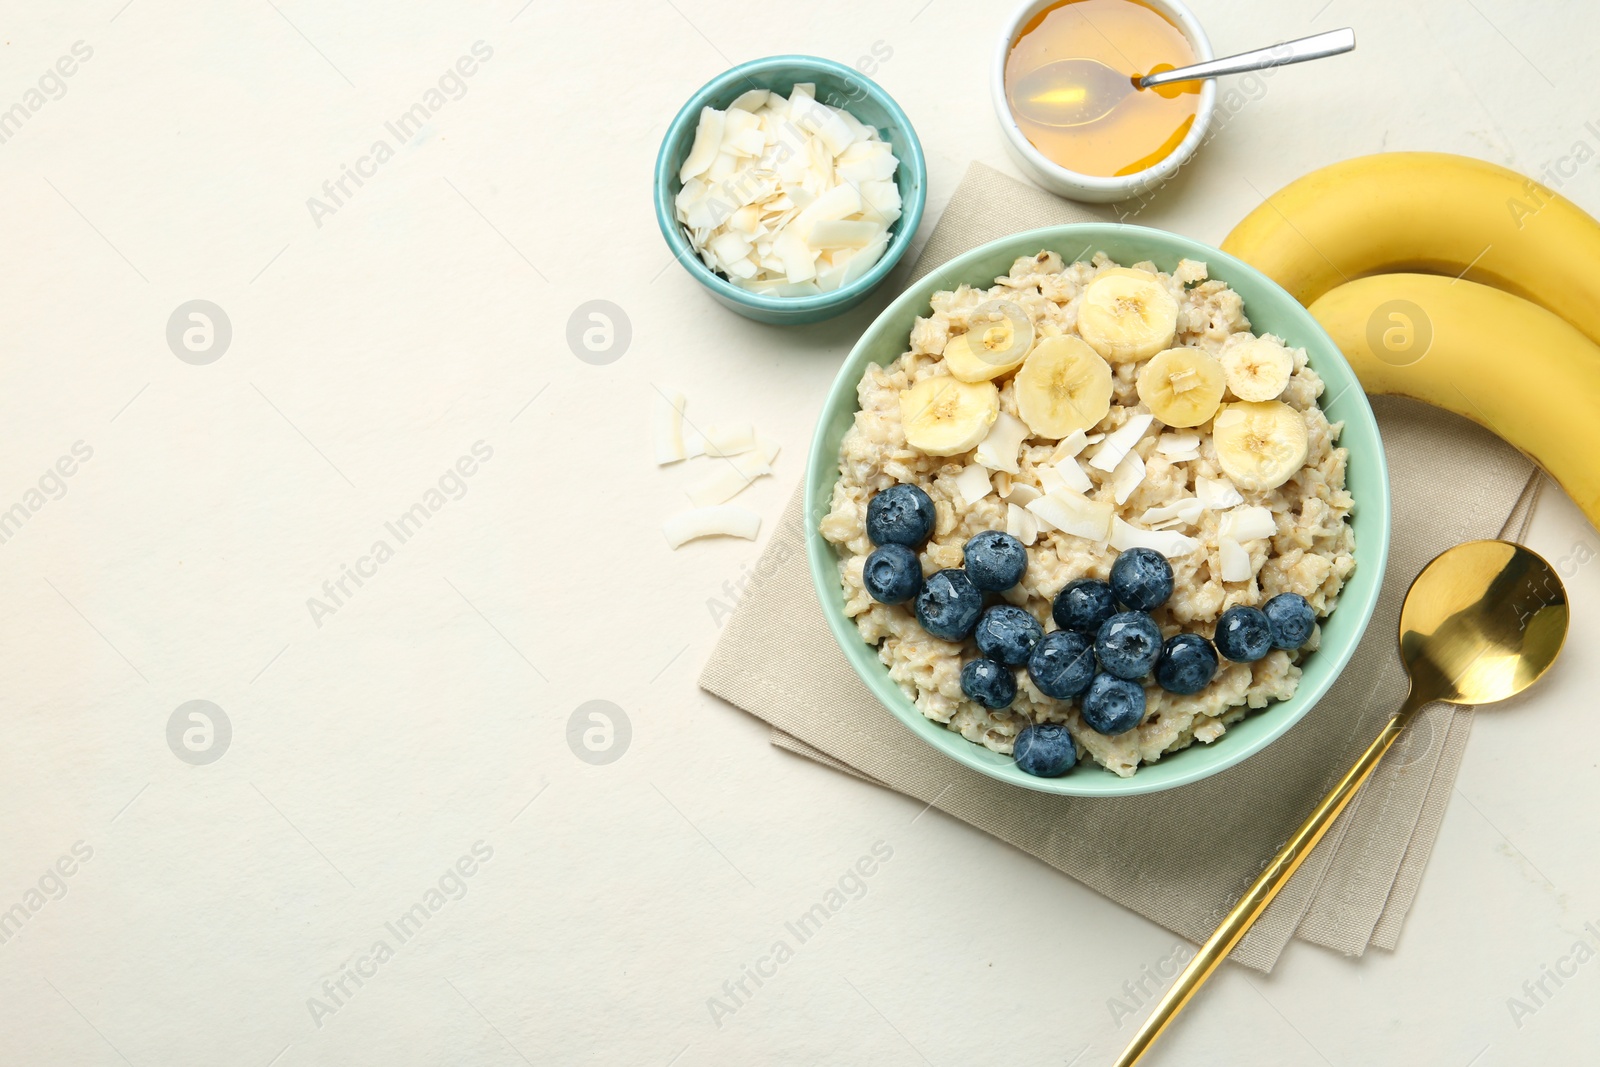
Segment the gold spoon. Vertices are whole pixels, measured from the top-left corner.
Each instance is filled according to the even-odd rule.
[[[1403,605],[1399,628],[1400,653],[1410,678],[1410,691],[1402,707],[1344,777],[1320,803],[1244,895],[1154,1009],[1116,1063],[1116,1067],[1132,1067],[1238,943],[1331,826],[1419,710],[1435,700],[1457,705],[1478,705],[1499,701],[1525,690],[1544,674],[1562,648],[1568,625],[1567,593],[1554,569],[1538,554],[1506,541],[1484,540],[1463,543],[1437,556],[1413,581]]]
[[[1097,60],[1084,57],[1059,60],[1044,65],[1019,78],[1009,95],[1016,114],[1045,126],[1066,127],[1088,124],[1106,115],[1134,91],[1291,64],[1338,54],[1355,48],[1354,30],[1346,28],[1289,41],[1249,52],[1177,68],[1163,63],[1145,76],[1124,74]],[[1172,97],[1183,90],[1160,94]]]

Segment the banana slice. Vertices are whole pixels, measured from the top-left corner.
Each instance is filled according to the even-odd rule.
[[[966,383],[948,375],[936,375],[913,384],[899,395],[902,425],[908,444],[928,455],[939,456],[957,455],[973,450],[985,437],[999,415],[999,394],[992,382]]]
[[[1302,414],[1287,404],[1273,401],[1226,404],[1217,415],[1213,427],[1213,442],[1221,468],[1237,487],[1249,491],[1266,491],[1280,486],[1305,464],[1308,454],[1308,433]]]
[[[1160,421],[1171,427],[1183,428],[1200,426],[1215,414],[1220,404],[1227,381],[1223,365],[1202,349],[1178,347],[1165,350],[1153,356],[1140,372],[1137,382],[1137,391],[1140,399]]]
[[[1277,398],[1286,386],[1293,372],[1293,356],[1282,345],[1260,338],[1245,341],[1232,346],[1221,354],[1220,361],[1225,372],[1228,388],[1241,400],[1255,402],[1269,401]]]
[[[1024,308],[1012,301],[990,300],[974,310],[968,332],[952,338],[946,344],[943,355],[949,374],[965,382],[988,381],[1011,372],[1023,363],[1034,343],[1035,329]]]
[[[1109,411],[1112,394],[1112,372],[1109,364],[1080,338],[1059,336],[1043,339],[1034,347],[1014,380],[1015,398],[1019,415],[1034,435],[1054,439],[1065,438],[1077,431],[1089,429],[1105,418]]]
[[[1172,346],[1176,332],[1178,309],[1177,301],[1154,274],[1130,268],[1110,268],[1099,273],[1085,288],[1078,312],[1077,331],[1101,356],[1112,363],[1131,362],[1146,358]]]

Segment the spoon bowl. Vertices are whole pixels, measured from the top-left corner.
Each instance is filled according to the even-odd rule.
[[[1048,63],[1019,78],[1012,92],[1012,105],[1017,114],[1042,125],[1064,128],[1088,124],[1104,117],[1137,89],[1137,76],[1126,75],[1095,59],[1078,57]]]
[[[1568,606],[1564,587],[1551,565],[1532,551],[1509,542],[1488,540],[1461,544],[1437,557],[1414,580],[1401,613],[1399,646],[1416,694],[1458,705],[1490,704],[1513,696],[1539,680],[1553,663],[1564,642],[1568,621]]]
[[[1044,65],[1019,78],[1010,102],[1017,114],[1045,126],[1064,128],[1088,124],[1103,118],[1136,90],[1153,89],[1166,96],[1181,92],[1181,83],[1291,64],[1340,54],[1356,47],[1353,29],[1345,28],[1285,42],[1249,52],[1176,68],[1164,63],[1147,74],[1124,74],[1097,60],[1083,57],[1058,60]]]

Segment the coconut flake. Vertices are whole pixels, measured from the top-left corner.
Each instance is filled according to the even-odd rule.
[[[664,523],[663,532],[671,548],[676,549],[691,540],[712,536],[727,536],[755,540],[762,521],[758,514],[738,505],[722,504],[717,506],[701,507],[678,513]]]
[[[1123,458],[1141,438],[1153,421],[1153,416],[1147,412],[1131,415],[1121,427],[1107,435],[1089,462],[1092,467],[1108,472],[1113,471]]]
[[[1046,469],[1051,470],[1058,475],[1064,486],[1078,493],[1086,494],[1092,491],[1094,484],[1077,460],[1072,458],[1067,458]]]
[[[862,221],[841,219],[821,221],[812,226],[807,242],[813,249],[836,248],[859,249],[870,245],[884,233],[884,227],[875,221]]]
[[[1217,543],[1219,558],[1221,580],[1225,582],[1239,582],[1248,581],[1253,575],[1250,555],[1234,538],[1224,536],[1219,538]]]
[[[842,285],[849,285],[863,277],[877,264],[888,244],[888,236],[886,234],[856,253],[846,265]]]
[[[1227,478],[1211,479],[1197,476],[1196,481],[1196,497],[1200,500],[1203,507],[1208,510],[1223,510],[1243,503],[1244,498]]]
[[[701,110],[693,143],[679,171],[680,182],[684,182],[708,170],[718,155],[723,135],[724,113],[710,107],[706,107]]]
[[[1179,523],[1189,525],[1197,525],[1204,511],[1203,503],[1194,496],[1173,501],[1167,504],[1148,508],[1139,519],[1140,524],[1155,527],[1165,523]]]
[[[1040,489],[1026,483],[1014,482],[1002,497],[1009,503],[1022,507],[1043,495]]]
[[[756,478],[772,474],[770,466],[760,453],[750,452],[732,458],[718,459],[709,471],[684,488],[692,503],[703,507],[726,502],[748,487]]]
[[[1142,529],[1129,524],[1120,518],[1113,515],[1109,537],[1110,545],[1121,553],[1135,547],[1151,548],[1169,558],[1185,556],[1199,549],[1202,545],[1197,539],[1168,530],[1161,531]]]
[[[1114,510],[1111,502],[1090,499],[1069,489],[1056,489],[1026,505],[1027,509],[1048,525],[1062,532],[1099,542],[1106,541],[1111,532]]]
[[[1112,473],[1111,480],[1115,501],[1119,506],[1125,503],[1143,481],[1145,476],[1145,465],[1141,457],[1135,452],[1129,451],[1118,464]]]
[[[1026,545],[1032,546],[1036,541],[1038,533],[1038,520],[1033,513],[1014,503],[1007,503],[1007,523],[1006,532]]]
[[[657,465],[665,465],[683,460],[687,455],[682,433],[683,413],[686,406],[686,398],[680,391],[666,387],[656,386],[652,412],[652,433],[654,457]]]
[[[1082,429],[1078,429],[1059,441],[1049,458],[1050,463],[1058,463],[1064,460],[1078,456],[1086,446],[1088,442],[1087,436]]]
[[[1219,528],[1219,534],[1241,542],[1274,536],[1276,532],[1276,522],[1272,514],[1267,508],[1259,506],[1242,506],[1233,508],[1223,514]]]
[[[956,489],[964,504],[969,508],[992,492],[991,476],[988,470],[977,464],[971,464],[963,469],[955,478]]]
[[[766,107],[773,95],[766,89],[751,89],[737,97],[729,106],[729,110],[737,110],[755,113]]]
[[[1023,442],[1030,434],[1028,427],[1014,416],[1002,411],[984,439],[977,447],[974,456],[976,462],[992,470],[1001,470],[1011,473],[1019,473],[1018,456]]]
[[[714,458],[732,456],[749,451],[755,447],[756,437],[752,424],[745,423],[722,426],[716,425],[708,426],[703,432],[702,450],[705,456]]]
[[[1167,433],[1162,435],[1157,439],[1155,447],[1157,451],[1165,455],[1174,456],[1193,452],[1197,452],[1200,442],[1200,436],[1195,433]]]

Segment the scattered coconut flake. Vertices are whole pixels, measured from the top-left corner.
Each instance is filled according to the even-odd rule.
[[[703,433],[702,449],[704,455],[712,458],[732,456],[749,451],[755,447],[756,436],[752,425],[747,423],[723,426],[717,425],[707,426]]]
[[[664,523],[663,532],[671,548],[676,549],[689,541],[710,536],[726,536],[754,540],[759,532],[761,519],[758,514],[738,505],[722,504],[714,506],[696,508],[676,514]]]
[[[1111,480],[1115,501],[1119,506],[1125,503],[1143,481],[1145,476],[1145,465],[1141,457],[1135,452],[1129,451],[1118,464],[1112,473]]]
[[[1242,503],[1244,498],[1227,478],[1211,479],[1197,476],[1196,481],[1196,496],[1206,510],[1223,510]]]
[[[1030,434],[1028,427],[1018,418],[1002,411],[984,439],[978,446],[974,454],[975,461],[992,470],[1001,470],[1013,473],[1019,473],[1018,457],[1022,443]]]
[[[665,465],[683,460],[687,455],[682,433],[682,416],[687,402],[684,394],[674,389],[655,386],[656,396],[652,411],[652,435],[655,460],[658,465]]]
[[[1227,511],[1222,517],[1219,529],[1220,536],[1231,537],[1240,542],[1274,536],[1277,530],[1275,519],[1267,508],[1259,506],[1240,506]]]
[[[992,492],[991,475],[987,469],[977,464],[971,464],[963,469],[955,478],[956,489],[966,506],[971,507]]]
[[[1217,542],[1220,564],[1221,580],[1225,582],[1239,582],[1248,581],[1253,575],[1250,556],[1237,540],[1223,535]]]
[[[1106,437],[1106,433],[1100,433],[1088,434],[1085,438],[1085,444],[1090,445],[1098,443]]]
[[[1195,433],[1166,433],[1158,437],[1155,447],[1157,451],[1165,455],[1176,455],[1193,452],[1197,452],[1200,442],[1200,436]]]
[[[1026,545],[1031,546],[1036,542],[1038,534],[1038,521],[1035,515],[1015,503],[1007,503],[1007,523],[1006,532]]]
[[[1153,421],[1153,416],[1147,412],[1131,415],[1123,425],[1108,435],[1089,461],[1091,466],[1107,472],[1113,471],[1123,458],[1141,438]]]
[[[1188,525],[1197,525],[1205,509],[1199,498],[1187,497],[1166,504],[1149,508],[1140,516],[1139,523],[1154,527],[1164,523],[1180,523]]]
[[[1026,509],[1048,525],[1062,532],[1100,542],[1106,541],[1110,535],[1114,516],[1114,507],[1110,501],[1092,500],[1068,489],[1056,489],[1026,505]]]
[[[1059,442],[1049,458],[1050,463],[1059,463],[1064,460],[1075,457],[1081,452],[1088,442],[1087,436],[1083,430],[1079,429],[1074,431]]]
[[[1072,458],[1066,458],[1048,469],[1053,470],[1060,478],[1062,483],[1068,488],[1080,493],[1086,494],[1093,490],[1094,484],[1077,460]]]
[[[1017,482],[1012,484],[1009,491],[1003,496],[1008,503],[1022,507],[1043,495],[1041,490],[1029,484]]]
[[[753,451],[730,458],[717,460],[710,471],[685,487],[685,491],[692,503],[703,507],[726,502],[748,487],[755,479],[772,473],[771,467],[763,456]]]
[[[1170,558],[1185,556],[1199,549],[1202,545],[1197,539],[1168,530],[1161,531],[1142,529],[1127,523],[1119,517],[1113,516],[1109,536],[1110,545],[1120,552],[1137,547],[1151,548]]]

